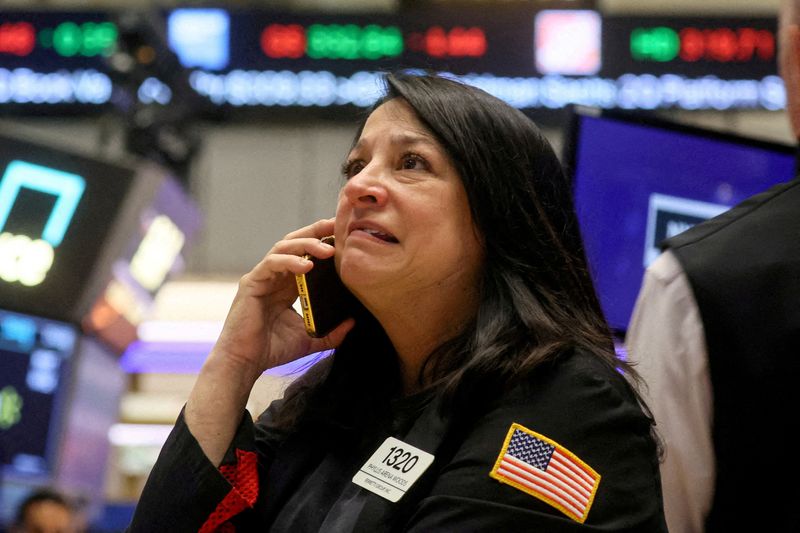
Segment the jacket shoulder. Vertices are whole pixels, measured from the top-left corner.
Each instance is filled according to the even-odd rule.
[[[465,434],[452,460],[443,470],[433,488],[432,495],[422,505],[437,506],[456,501],[472,503],[457,508],[473,523],[489,526],[508,516],[530,528],[544,528],[549,531],[569,531],[573,527],[588,525],[622,531],[660,531],[664,527],[656,447],[650,434],[650,420],[642,412],[631,389],[619,372],[591,354],[576,352],[563,355],[534,372],[528,379],[508,391],[492,403]],[[579,494],[572,494],[570,486],[565,488],[566,496],[553,496],[553,490],[540,488],[536,479],[529,481],[530,485],[499,472],[498,467],[514,445],[515,431],[520,431],[518,447],[531,447],[537,451],[533,455],[522,453],[523,460],[537,466],[518,465],[530,470],[541,467],[539,454],[558,453],[570,459],[571,465],[596,474],[596,487],[575,487]],[[582,523],[576,519],[575,510],[585,512]],[[545,475],[562,475],[544,466]],[[448,520],[455,519],[451,507]]]

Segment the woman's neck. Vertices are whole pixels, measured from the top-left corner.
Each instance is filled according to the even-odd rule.
[[[384,293],[378,303],[366,298],[364,304],[381,324],[397,353],[403,387],[403,394],[407,395],[418,391],[427,381],[426,376],[421,376],[422,370],[430,354],[445,342],[461,333],[474,316],[478,305],[478,283],[472,280],[469,284],[458,283],[426,288],[425,290],[388,295]]]

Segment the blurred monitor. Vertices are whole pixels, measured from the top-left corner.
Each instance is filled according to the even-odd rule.
[[[21,138],[0,124],[0,308],[74,324],[81,324],[84,331],[100,338],[118,354],[136,338],[136,327],[152,305],[156,293],[166,279],[183,269],[185,253],[200,226],[200,212],[192,198],[167,170],[155,164],[134,160],[121,163],[102,160]]]
[[[60,439],[62,419],[69,381],[69,371],[77,338],[76,326],[28,315],[0,310],[0,454],[3,479],[14,478],[41,479],[50,477],[55,469]]]
[[[576,108],[569,129],[564,161],[573,181],[574,199],[589,264],[607,321],[616,333],[623,334],[628,325],[645,269],[659,254],[661,242],[723,212],[747,198],[795,176],[795,152],[793,147],[682,125],[651,117],[636,116],[625,112]]]
[[[134,181],[134,169],[87,157],[23,139],[4,126],[0,130],[0,308],[73,323],[81,320],[81,303],[97,277],[103,275],[97,268],[114,235],[114,221],[122,209]]]

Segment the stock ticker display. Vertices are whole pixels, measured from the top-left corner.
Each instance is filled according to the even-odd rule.
[[[491,18],[480,8],[466,7],[454,9],[418,8],[395,14],[336,15],[200,8],[184,8],[161,12],[163,49],[139,35],[115,13],[87,12],[7,12],[0,14],[0,109],[96,109],[113,103],[115,76],[136,71],[136,96],[142,103],[166,105],[175,97],[175,87],[158,68],[165,50],[171,50],[188,73],[189,87],[215,107],[246,108],[368,106],[379,92],[378,72],[393,69],[427,69],[445,72],[490,92],[519,108],[560,108],[573,103],[611,108],[646,109],[673,107],[686,109],[783,108],[785,97],[780,79],[776,75],[776,21],[772,18],[682,18],[603,16],[596,11],[578,9],[542,10],[520,4],[493,6]],[[123,42],[129,57],[120,57]]]

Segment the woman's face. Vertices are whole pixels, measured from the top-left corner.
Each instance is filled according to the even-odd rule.
[[[457,298],[460,291],[475,291],[483,259],[483,248],[474,225],[464,187],[447,154],[430,132],[421,124],[405,101],[395,98],[378,107],[369,117],[359,139],[345,163],[346,182],[339,195],[335,226],[337,266],[342,280],[365,303],[393,294],[413,295],[419,291],[455,291],[449,295]]]

